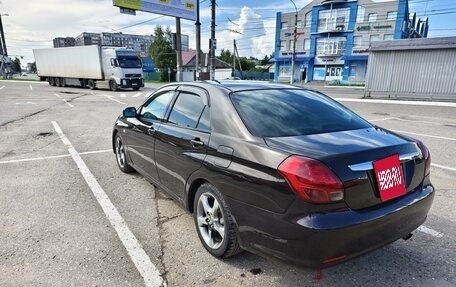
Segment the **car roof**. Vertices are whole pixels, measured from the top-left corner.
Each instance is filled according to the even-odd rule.
[[[212,87],[224,89],[230,91],[228,92],[233,92],[249,90],[275,89],[303,89],[300,87],[294,86],[292,85],[261,81],[239,80],[222,80],[218,81],[205,81],[183,82],[178,82],[170,84],[172,86],[182,86],[180,85],[189,86],[198,86],[204,88]]]

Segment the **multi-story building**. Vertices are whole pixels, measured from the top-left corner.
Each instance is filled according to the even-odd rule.
[[[363,82],[366,76],[369,46],[373,41],[391,40],[418,37],[427,37],[428,25],[427,18],[423,21],[417,20],[415,14],[409,14],[408,0],[383,1],[379,0],[315,0],[296,13],[277,13],[274,61],[276,62],[274,77],[276,81],[290,81],[293,76],[293,81],[304,81],[321,80],[328,81],[337,80],[358,81]],[[291,69],[293,60],[294,55],[294,74]]]
[[[140,57],[148,57],[149,48],[155,37],[152,35],[139,35],[119,33],[110,33],[106,32],[98,33],[93,33],[83,32],[75,38],[68,37],[66,38],[54,38],[54,48],[73,46],[96,45],[102,46],[125,47],[137,51]],[[181,42],[182,50],[187,52],[189,45],[189,35],[182,35]]]
[[[57,38],[54,38],[53,41],[54,48],[67,47],[75,46],[75,38],[71,37],[61,37]]]
[[[108,46],[125,47],[138,51],[141,57],[147,57],[150,45],[154,40],[154,36],[150,35],[138,35],[118,33],[110,33],[104,32],[100,34],[101,42],[101,46]]]
[[[75,38],[75,46],[79,46],[96,45],[101,45],[101,38],[100,33],[93,33],[83,32]]]

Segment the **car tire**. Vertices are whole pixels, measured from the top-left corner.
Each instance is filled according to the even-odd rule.
[[[235,255],[241,252],[242,250],[239,245],[235,229],[235,225],[232,218],[231,212],[222,195],[216,188],[208,183],[203,183],[198,189],[195,196],[193,215],[198,235],[203,245],[207,251],[215,257],[220,258],[227,258]]]
[[[61,85],[60,80],[61,79],[57,77],[55,78],[54,79],[55,86],[60,87]]]
[[[132,89],[135,91],[137,91],[141,88],[139,87],[134,87]]]
[[[115,80],[110,80],[109,85],[111,91],[118,91],[119,89],[118,85]]]
[[[127,163],[127,159],[125,149],[125,147],[119,134],[116,134],[114,141],[114,150],[116,158],[116,161],[120,170],[125,173],[129,173],[134,171],[134,169]]]
[[[83,89],[87,88],[87,80],[83,79],[82,80],[81,78],[80,83],[81,88],[85,88]]]
[[[55,78],[51,77],[49,77],[49,85],[51,86],[55,86]]]
[[[89,88],[89,89],[94,90],[95,90],[95,81],[93,80],[88,80],[87,84]]]

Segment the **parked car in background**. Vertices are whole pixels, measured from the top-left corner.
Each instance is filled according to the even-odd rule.
[[[256,253],[311,267],[325,267],[363,254],[402,238],[409,238],[410,234],[425,221],[434,197],[434,188],[430,180],[430,154],[424,143],[373,125],[337,102],[321,93],[292,86],[260,82],[240,81],[171,83],[157,90],[140,106],[126,108],[116,121],[112,135],[112,143],[118,166],[124,172],[137,171],[151,182],[170,195],[193,215],[196,229],[203,246],[214,256],[224,258],[237,254],[243,249]]]

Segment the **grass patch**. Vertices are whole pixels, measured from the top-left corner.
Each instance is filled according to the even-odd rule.
[[[365,83],[356,82],[352,82],[336,80],[331,82],[327,85],[332,86],[347,86],[360,87],[364,87],[365,85]]]

